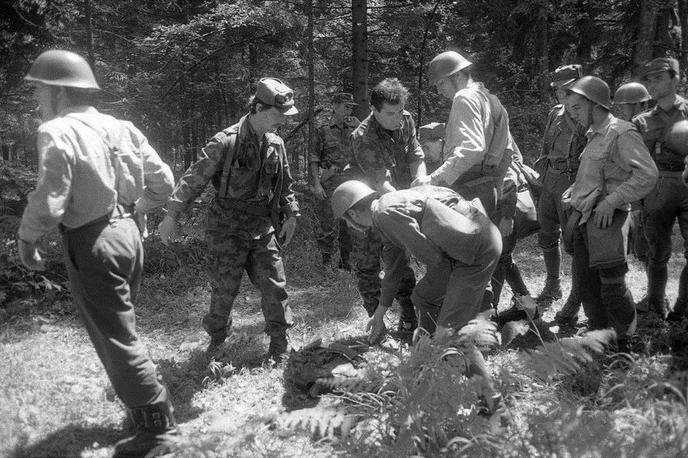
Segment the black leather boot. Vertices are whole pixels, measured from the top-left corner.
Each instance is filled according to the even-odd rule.
[[[171,404],[167,401],[129,409],[129,415],[134,425],[135,435],[118,442],[115,446],[113,458],[144,458],[161,456],[173,452],[175,443],[175,437],[177,433],[175,420]]]

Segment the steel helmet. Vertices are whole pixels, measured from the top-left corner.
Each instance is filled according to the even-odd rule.
[[[331,197],[331,202],[334,218],[341,218],[344,214],[344,213],[361,200],[375,193],[375,191],[361,181],[354,180],[350,180],[344,182],[335,189]]]
[[[614,97],[613,105],[641,103],[651,100],[651,97],[644,85],[636,82],[630,82],[620,86],[616,91]]]
[[[592,102],[603,107],[608,110],[610,110],[611,104],[610,89],[606,82],[599,78],[594,76],[584,76],[576,81],[566,88],[566,90],[583,96]]]
[[[428,76],[431,84],[435,84],[439,80],[454,74],[472,65],[472,63],[456,51],[446,51],[433,58],[429,65]]]
[[[665,143],[668,148],[676,153],[686,156],[688,153],[688,120],[684,119],[673,124],[667,134]]]
[[[100,88],[95,78],[92,70],[86,60],[77,54],[66,50],[49,50],[40,54],[33,63],[28,73],[24,78],[26,81],[35,82],[40,82],[49,85],[71,87],[84,89],[99,90]]]

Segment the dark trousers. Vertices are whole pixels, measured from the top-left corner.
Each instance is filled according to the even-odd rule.
[[[135,313],[133,303],[140,285],[143,262],[143,250],[139,231],[133,219],[126,218],[94,223],[63,233],[64,253],[74,302],[97,353],[103,364],[116,393],[128,408],[132,408],[167,401],[167,392],[158,381],[156,369],[135,330]]]
[[[684,258],[688,258],[688,189],[683,183],[679,176],[664,176],[660,171],[660,176],[654,190],[643,199],[643,224],[648,246],[648,300],[652,303],[661,304],[664,300],[668,274],[667,265],[672,253],[672,234],[674,223],[676,219],[683,239]],[[677,296],[677,303],[683,303],[688,302],[688,266],[685,265],[679,278],[679,288]]]
[[[575,272],[580,286],[579,291],[585,313],[588,318],[588,328],[593,329],[600,329],[610,327],[614,327],[619,337],[624,337],[629,324],[633,321],[635,314],[634,302],[625,282],[625,275],[628,270],[625,260],[614,264],[607,264],[602,268],[590,266],[590,254],[589,249],[590,243],[585,225],[594,224],[591,220],[586,223],[577,227],[573,234],[573,241]],[[621,212],[617,211],[614,216],[614,220],[627,218],[627,212]]]

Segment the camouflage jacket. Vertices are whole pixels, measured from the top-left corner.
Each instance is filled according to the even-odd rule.
[[[349,161],[351,155],[350,151],[351,145],[351,134],[360,122],[357,118],[350,116],[345,119],[342,125],[337,124],[333,119],[327,124],[319,127],[316,131],[314,146],[313,150],[309,155],[309,163],[318,162],[321,168],[327,169],[333,166],[343,169]]]
[[[215,197],[220,201],[226,200],[239,201],[258,207],[269,207],[281,172],[283,181],[279,198],[279,207],[282,214],[287,217],[298,213],[299,209],[293,189],[293,180],[290,172],[283,140],[277,134],[269,132],[264,134],[262,146],[258,137],[251,127],[246,115],[236,124],[216,134],[201,151],[198,160],[189,167],[177,184],[167,204],[168,208],[171,212],[185,211],[190,203],[201,194],[210,180],[218,193],[225,161],[230,149],[227,140],[230,135],[238,135],[232,153],[232,162],[228,180],[227,195]]]
[[[402,127],[394,131],[388,131],[382,128],[372,113],[355,129],[351,136],[352,148],[352,156],[350,165],[355,176],[364,180],[376,190],[387,180],[397,189],[408,189],[412,180],[411,171],[411,164],[424,161],[424,153],[417,139],[415,124],[411,114],[404,110]]]

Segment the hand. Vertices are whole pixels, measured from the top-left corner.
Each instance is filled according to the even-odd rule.
[[[177,241],[178,237],[177,221],[174,217],[169,214],[164,217],[164,218],[158,227],[158,232],[159,230],[161,240],[163,244],[168,245],[170,241],[173,242]]]
[[[514,228],[514,221],[512,218],[508,218],[502,217],[499,223],[499,224],[498,228],[503,238],[508,236],[513,232]]]
[[[313,185],[313,191],[316,197],[322,200],[327,198],[327,194],[320,182],[318,182]]]
[[[45,269],[45,261],[42,256],[41,252],[37,243],[26,242],[22,240],[18,239],[18,250],[20,259],[23,265],[29,269],[41,271]]]
[[[418,177],[413,180],[411,184],[411,187],[423,186],[432,184],[432,179],[431,175],[426,175],[424,176]]]
[[[610,205],[606,199],[600,202],[593,210],[594,214],[594,223],[597,227],[601,228],[605,228],[611,225],[615,208]]]
[[[146,213],[134,212],[134,220],[138,228],[142,238],[144,240],[148,238],[149,234],[147,227],[147,217]]]
[[[572,186],[568,188],[562,193],[561,200],[563,210],[566,211],[570,209],[571,207],[571,200],[573,188],[573,184]]]
[[[369,331],[368,342],[372,345],[376,344],[383,338],[387,331],[384,321],[384,318],[387,308],[382,306],[378,306],[373,316],[366,326],[366,331]]]
[[[280,232],[278,236],[279,239],[284,239],[283,246],[287,246],[290,242],[294,234],[296,226],[296,216],[290,216],[284,223]]]

